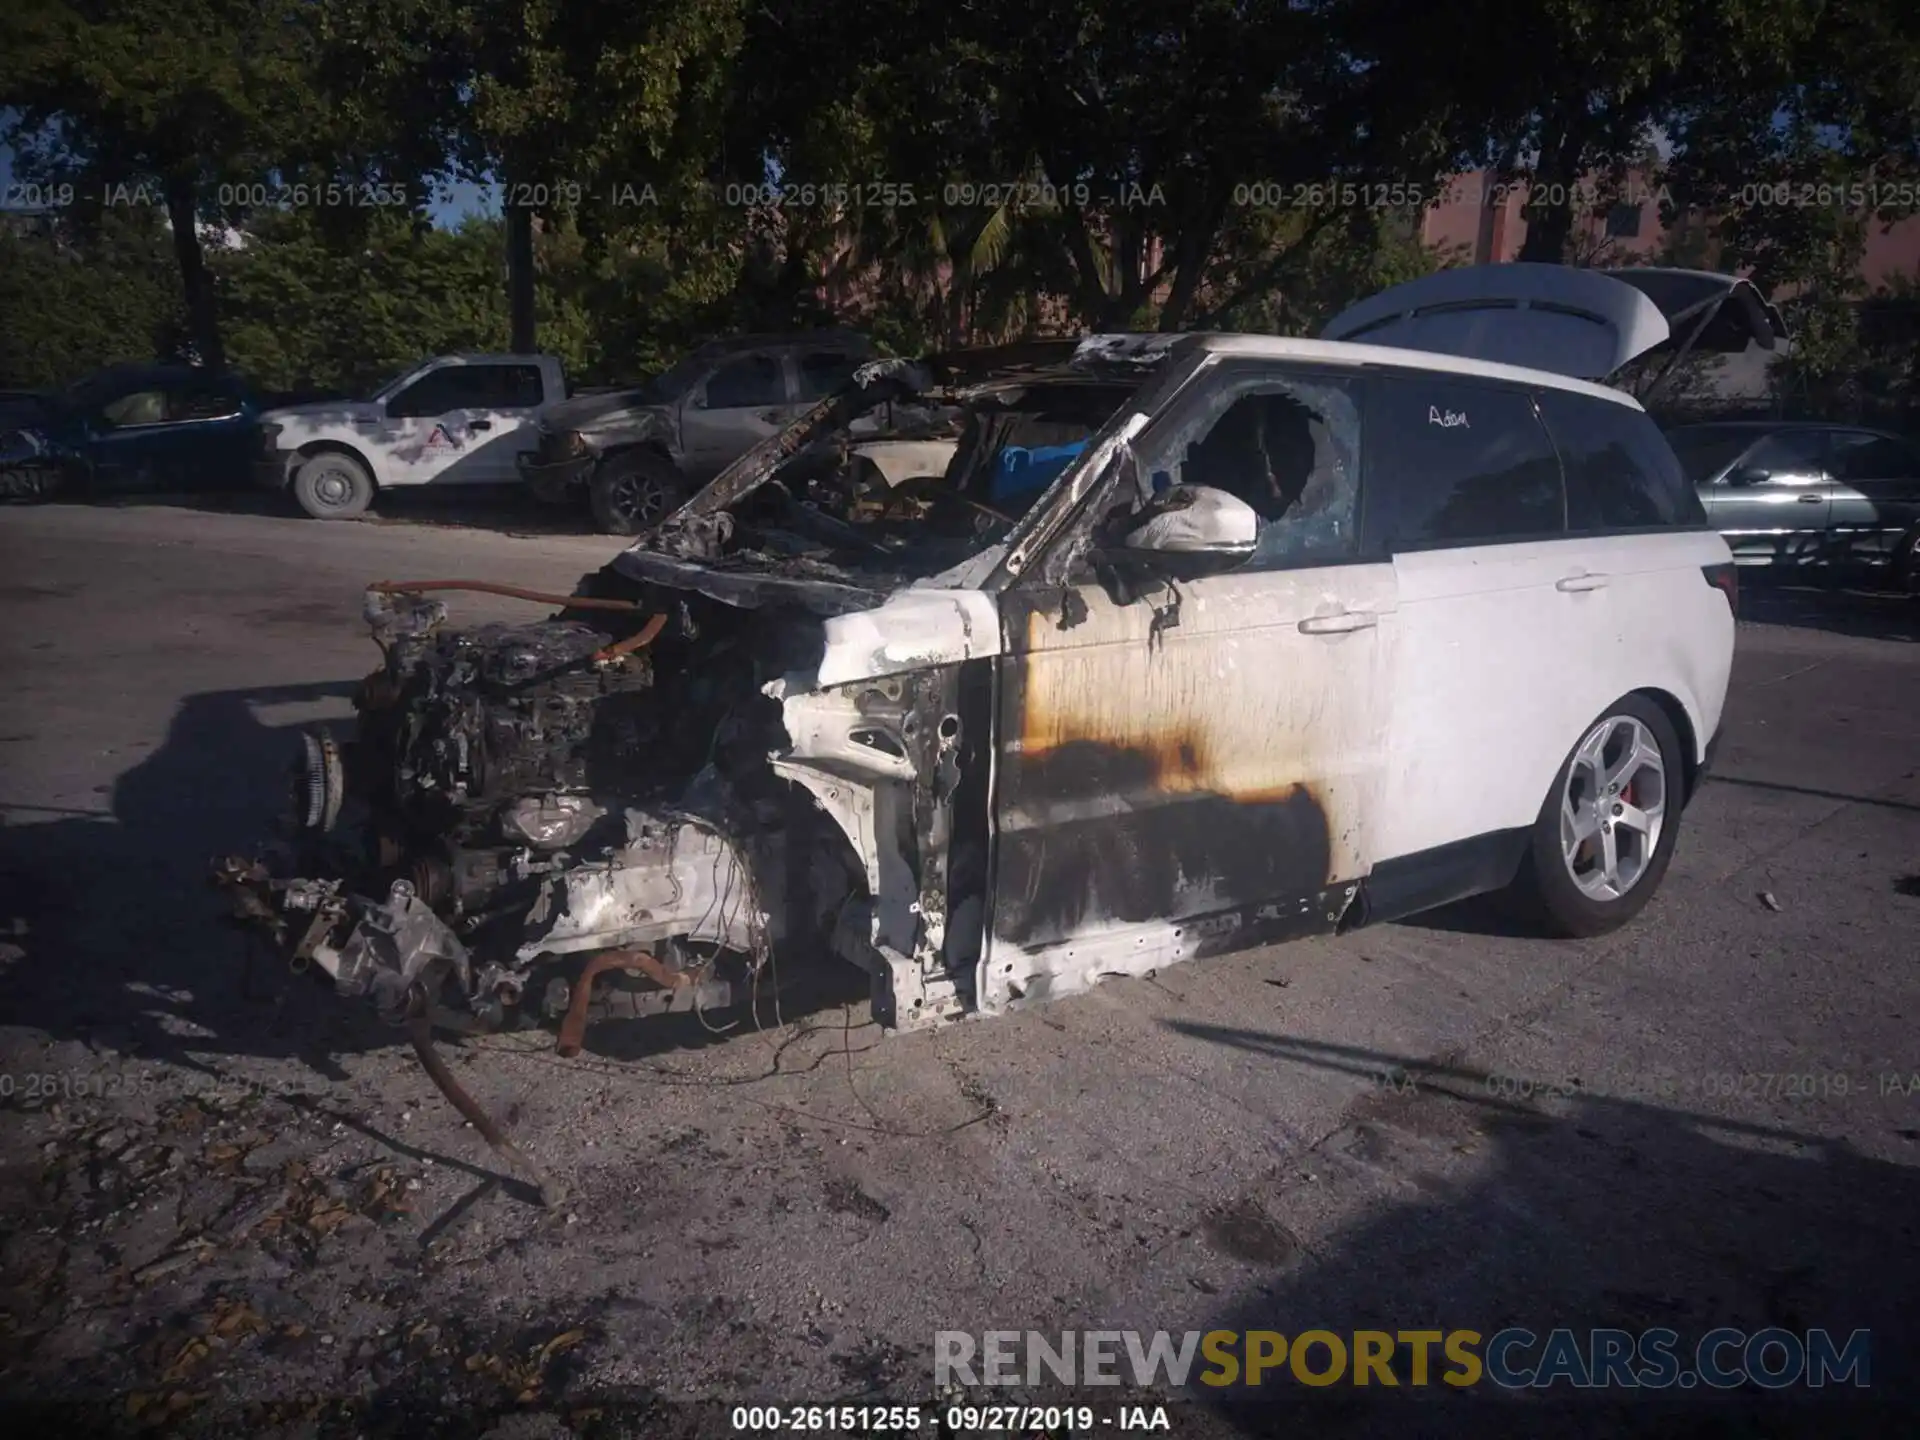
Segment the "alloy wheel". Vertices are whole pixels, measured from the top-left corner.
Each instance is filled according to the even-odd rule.
[[[663,518],[668,508],[665,487],[651,477],[627,476],[617,481],[611,488],[612,507],[618,515],[636,528],[646,529]]]
[[[1668,791],[1664,759],[1658,742],[1646,724],[1631,715],[1613,715],[1595,725],[1577,747],[1564,779],[1560,831],[1563,857],[1569,876],[1582,894],[1595,901],[1615,901],[1630,892],[1646,874],[1656,854],[1666,818]]]

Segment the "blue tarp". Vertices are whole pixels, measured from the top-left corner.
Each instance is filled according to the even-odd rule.
[[[1086,448],[1087,440],[1066,444],[1043,447],[1006,447],[998,456],[991,497],[996,500],[1043,490]]]

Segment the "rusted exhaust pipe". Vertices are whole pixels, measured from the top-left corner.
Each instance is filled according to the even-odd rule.
[[[606,971],[615,969],[644,974],[666,989],[679,989],[691,983],[690,976],[669,968],[648,952],[640,950],[611,950],[598,953],[587,962],[575,983],[567,1011],[560,1027],[556,1053],[563,1058],[575,1058],[582,1050],[595,979]]]
[[[462,1088],[433,1046],[431,1009],[424,995],[416,991],[409,1005],[408,1024],[413,1047],[425,1071],[463,1118],[473,1125],[497,1155],[533,1183],[546,1207],[556,1208],[565,1197],[563,1190],[550,1180],[511,1142],[484,1108]]]

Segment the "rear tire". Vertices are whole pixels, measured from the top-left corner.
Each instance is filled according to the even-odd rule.
[[[1896,545],[1891,566],[1891,581],[1894,589],[1910,597],[1920,597],[1920,525],[1908,531]]]
[[[1587,938],[1609,933],[1633,919],[1657,891],[1670,862],[1679,831],[1685,784],[1685,758],[1672,723],[1661,708],[1649,698],[1633,693],[1611,704],[1576,743],[1558,770],[1534,826],[1514,891],[1547,930],[1564,938]]]
[[[65,487],[66,476],[58,467],[45,465],[21,465],[0,469],[0,500],[43,501],[51,499]]]
[[[596,525],[602,533],[633,537],[652,529],[681,505],[690,493],[685,480],[676,467],[663,456],[648,450],[610,457],[598,466],[589,485],[590,506]]]
[[[375,485],[366,467],[354,457],[337,452],[327,451],[314,455],[303,462],[295,474],[292,489],[295,499],[306,515],[318,519],[350,519],[365,512],[374,498]]]

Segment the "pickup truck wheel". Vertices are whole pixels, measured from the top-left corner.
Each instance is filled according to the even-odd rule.
[[[626,536],[642,534],[670,515],[687,498],[688,486],[678,470],[665,458],[648,452],[630,456],[615,456],[597,468],[589,487],[591,509],[597,526],[603,533]]]
[[[1649,902],[1669,866],[1678,832],[1685,782],[1682,750],[1671,721],[1657,704],[1637,694],[1617,700],[1576,744],[1557,774],[1536,821],[1515,890],[1552,932],[1568,939],[1606,934],[1631,920]]]
[[[302,510],[310,517],[320,519],[350,518],[366,511],[374,497],[375,485],[366,467],[353,457],[335,452],[323,452],[303,461],[296,473],[291,490]]]

